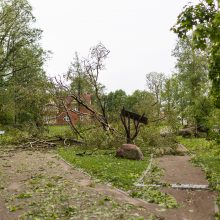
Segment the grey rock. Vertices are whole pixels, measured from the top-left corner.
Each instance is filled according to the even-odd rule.
[[[124,144],[117,150],[116,155],[116,157],[127,158],[125,159],[139,160],[143,160],[144,158],[142,151],[141,152],[140,148],[133,144]]]

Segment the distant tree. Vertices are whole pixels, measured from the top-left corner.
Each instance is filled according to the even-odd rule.
[[[125,91],[121,90],[116,90],[115,92],[111,92],[107,95],[106,96],[106,109],[108,113],[109,117],[109,119],[114,120],[118,120],[120,115],[121,109],[122,111],[123,106],[126,106],[127,99],[127,95]]]
[[[171,76],[173,77],[167,79],[165,85],[164,89],[162,93],[162,97],[163,105],[164,112],[166,116],[168,124],[174,129],[172,130],[177,130],[179,125],[177,118],[180,116],[182,120],[182,125],[183,123],[183,118],[184,120],[183,112],[183,108],[184,104],[182,99],[180,98],[182,97],[181,93],[184,92],[181,88],[180,82],[179,81],[176,75]]]
[[[133,112],[135,112],[141,115],[144,113],[149,119],[154,120],[155,118],[159,118],[157,116],[156,106],[153,104],[155,104],[155,100],[153,94],[152,94],[147,91],[135,90],[131,95],[127,96],[126,105],[125,103],[125,108]]]
[[[194,5],[188,4],[190,5],[185,6],[183,11],[179,15],[177,19],[177,23],[173,26],[171,30],[178,34],[178,37],[182,39],[186,39],[187,35],[191,30],[192,36],[193,46],[202,50],[208,50],[209,58],[209,77],[212,82],[212,87],[211,92],[213,96],[216,107],[220,108],[220,47],[220,9],[219,11],[220,4],[220,0],[201,0],[198,4]]]
[[[193,48],[193,43],[190,37],[186,39],[178,41],[174,50],[173,51],[172,55],[177,59],[176,66],[176,70],[178,74],[179,80],[184,84],[184,88],[188,88],[186,92],[187,92],[189,102],[191,103],[201,94],[208,93],[209,86],[208,71],[208,66],[207,53],[203,52],[200,51]]]
[[[162,73],[152,72],[147,74],[146,75],[146,83],[148,91],[152,93],[154,95],[155,99],[155,104],[157,107],[157,115],[159,118],[161,106],[161,95],[164,88],[166,76]]]
[[[115,121],[119,119],[120,113],[123,107],[127,110],[137,113],[141,115],[145,112],[146,116],[152,119],[154,119],[158,116],[154,113],[156,112],[155,101],[153,94],[150,93],[146,91],[136,90],[130,95],[127,95],[125,91],[121,90],[117,90],[114,92],[110,92],[106,97],[106,108],[110,119]]]
[[[71,81],[71,91],[75,93],[79,95],[77,96],[82,96],[82,94],[91,93],[91,95],[94,91],[94,89],[84,69],[83,68],[84,63],[79,58],[78,53],[75,53],[75,57],[74,57],[72,62],[66,75],[66,79]]]

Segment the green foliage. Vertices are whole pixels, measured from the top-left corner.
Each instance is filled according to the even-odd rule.
[[[166,82],[165,90],[163,94],[163,99],[165,102],[164,106],[167,117],[169,123],[173,128],[177,130],[178,126],[175,122],[175,117],[177,122],[177,118],[181,119],[182,126],[185,120],[188,124],[197,127],[207,127],[209,117],[212,113],[214,106],[212,100],[208,95],[210,85],[208,77],[208,69],[207,54],[206,52],[202,52],[194,48],[192,40],[189,36],[188,38],[183,40],[179,40],[173,52],[173,56],[177,58],[176,69],[177,72]]]
[[[164,104],[163,105],[164,114],[166,115],[166,119],[168,124],[171,128],[173,131],[177,131],[180,125],[180,124],[177,119],[179,113],[177,109],[178,106],[179,108],[179,104],[177,104],[177,100],[179,99],[178,85],[178,81],[176,77],[172,77],[168,79],[167,79],[164,86],[164,90],[162,92],[161,97]]]
[[[155,102],[154,95],[151,93],[147,91],[135,90],[132,95],[128,96],[127,100],[127,104],[124,106],[129,110],[135,112],[141,115],[144,113],[145,113],[148,118],[152,120],[153,119],[156,117],[157,117],[155,113],[156,107],[154,106]]]
[[[125,107],[127,102],[128,97],[126,93],[122,90],[117,90],[114,92],[110,92],[106,97],[106,109],[108,113],[109,117],[109,118],[111,121],[115,121],[119,120],[119,116],[124,105]]]
[[[89,148],[108,149],[115,149],[119,147],[123,144],[124,140],[121,136],[119,136],[112,134],[109,132],[103,131],[103,129],[99,127],[98,128],[88,131],[83,134],[85,138],[86,144]]]
[[[146,200],[151,203],[155,203],[161,205],[162,207],[169,208],[178,208],[179,206],[177,202],[174,197],[168,194],[161,192],[156,189],[152,187],[147,187],[141,190],[140,189],[136,190],[131,193],[131,196],[141,198]]]
[[[204,0],[195,5],[189,5],[185,6],[184,10],[178,16],[176,25],[171,29],[176,33],[177,33],[179,38],[186,38],[188,33],[192,30],[193,37],[193,41],[194,47],[199,49],[204,50],[208,49],[209,53],[209,77],[212,82],[212,93],[216,107],[220,108],[220,86],[219,88],[220,80],[220,14],[219,7],[220,5],[219,0]]]
[[[208,126],[210,129],[208,135],[209,138],[213,140],[216,140],[219,144],[220,142],[220,109],[215,109],[210,116],[208,122]]]
[[[1,40],[0,50],[0,124],[22,124],[25,122],[35,122],[38,126],[42,125],[42,116],[43,106],[48,100],[48,96],[46,91],[48,86],[47,79],[43,70],[43,65],[46,58],[46,53],[39,44],[39,41],[41,37],[41,30],[32,27],[35,21],[35,19],[32,14],[32,8],[26,0],[11,0],[7,1],[1,1],[0,18],[0,42]]]
[[[22,142],[24,140],[30,136],[31,135],[27,132],[29,131],[23,131],[19,129],[8,127],[10,128],[4,128],[5,132],[5,134],[0,136],[0,144],[3,148],[6,145],[14,144],[18,144]]]
[[[164,86],[166,81],[166,78],[164,74],[162,73],[153,72],[146,74],[146,82],[148,91],[152,93],[154,97],[154,104],[156,108],[157,114],[158,119],[160,116],[162,100],[162,91],[164,90]]]
[[[22,207],[18,205],[19,206],[9,206],[7,207],[10,212],[16,212],[18,210],[22,210]]]
[[[16,198],[20,199],[25,199],[33,197],[32,196],[32,194],[30,193],[22,193],[16,196]]]
[[[156,116],[155,111],[156,107],[152,105],[155,103],[155,99],[153,95],[150,92],[138,90],[134,91],[131,95],[127,95],[123,90],[117,90],[114,92],[110,92],[106,97],[106,110],[108,113],[109,119],[114,122],[119,120],[120,118],[120,114],[123,107],[125,107],[125,109],[130,111],[135,112],[141,115],[145,113],[148,118],[154,119]]]
[[[195,119],[197,124],[204,127],[208,127],[209,125],[208,126],[209,119],[211,114],[214,109],[213,103],[206,97],[198,97],[197,101],[196,99],[192,111],[193,109],[194,117]]]
[[[162,136],[160,133],[160,127],[156,126],[146,126],[148,127],[143,127],[140,131],[139,135],[135,141],[135,144],[140,147],[143,152],[150,153],[154,153],[155,155],[174,154],[177,146],[176,145],[176,139],[174,134],[170,133],[168,135]]]

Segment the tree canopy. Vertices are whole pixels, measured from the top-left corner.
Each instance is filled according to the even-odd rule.
[[[212,86],[211,93],[213,96],[216,107],[220,108],[220,9],[219,11],[220,4],[220,0],[202,0],[199,4],[193,5],[190,4],[185,6],[183,11],[179,15],[177,19],[177,23],[170,29],[174,31],[174,33],[178,33],[178,37],[183,39],[187,38],[187,35],[191,30],[192,34],[193,46],[202,50],[208,50],[209,58],[209,77],[212,82]]]
[[[39,43],[41,36],[41,30],[34,28],[35,19],[32,13],[32,8],[26,0],[9,0],[11,1],[1,0],[0,3],[1,6],[0,11],[0,84],[1,88],[0,113],[0,122],[4,122],[16,124],[28,121],[34,121],[38,123],[41,121],[41,115],[43,104],[46,100],[47,94],[46,96],[47,79],[43,67],[44,62],[46,58],[46,53],[42,48]]]

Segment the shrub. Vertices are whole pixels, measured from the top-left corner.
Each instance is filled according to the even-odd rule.
[[[84,133],[84,136],[86,141],[86,145],[90,147],[93,147],[101,149],[111,149],[111,148],[115,149],[121,146],[121,143],[122,145],[124,141],[122,137],[121,136],[117,136],[117,134],[112,134],[109,132],[104,131],[102,128],[97,128]]]
[[[141,130],[139,135],[135,141],[135,145],[136,144],[146,153],[153,153],[157,155],[166,154],[174,154],[177,147],[175,135],[171,134],[170,135],[162,136],[161,135],[158,128],[154,126],[148,126],[150,127],[145,127]]]
[[[10,127],[3,127],[5,128],[1,128],[1,130],[5,130],[5,134],[0,136],[0,144],[3,145],[16,144],[20,143],[25,139],[29,137],[29,135],[27,131],[22,131],[16,128]]]

